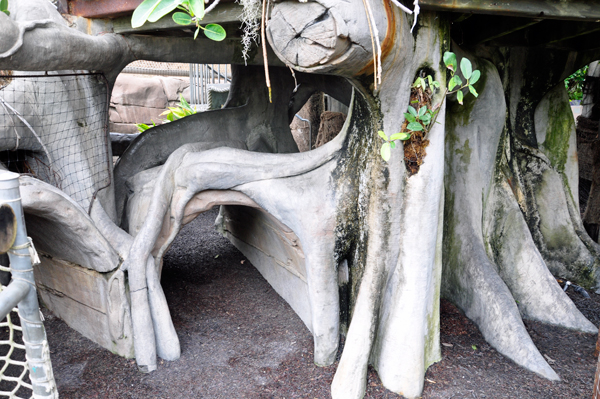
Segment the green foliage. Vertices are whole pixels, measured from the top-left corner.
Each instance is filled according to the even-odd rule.
[[[205,27],[200,25],[200,21],[204,18],[205,13],[204,0],[144,0],[134,11],[131,22],[133,28],[141,27],[146,21],[155,22],[176,9],[183,10],[173,14],[172,18],[174,22],[180,25],[185,25],[196,24],[197,29],[193,35],[195,40],[201,29],[204,32],[205,36],[214,41],[221,41],[226,38],[226,33],[223,27],[217,24],[209,24]]]
[[[443,54],[443,61],[450,73],[450,78],[443,96],[441,103],[431,109],[424,104],[416,108],[411,105],[408,106],[408,112],[404,114],[407,123],[404,132],[394,134],[389,139],[383,131],[377,132],[385,141],[381,148],[381,156],[387,162],[391,155],[391,149],[396,147],[395,140],[405,141],[410,139],[411,135],[416,132],[422,132],[423,137],[428,133],[436,119],[440,108],[444,100],[448,94],[456,93],[458,101],[462,106],[465,94],[462,90],[467,89],[475,97],[479,96],[473,85],[479,81],[482,73],[478,70],[473,70],[471,61],[465,57],[461,59],[460,66],[460,71],[465,81],[457,74],[458,68],[458,63],[456,55],[450,51]],[[417,77],[412,87],[414,89],[419,89],[424,93],[429,89],[432,95],[440,87],[440,83],[429,75],[425,77]]]
[[[582,100],[583,94],[583,90],[586,74],[587,74],[588,66],[585,66],[574,73],[567,78],[564,82],[566,88],[568,92],[570,102],[571,101],[578,100]]]
[[[178,107],[168,107],[168,110],[160,114],[165,116],[166,119],[163,120],[164,123],[172,122],[172,121],[180,119],[184,117],[192,115],[198,112],[190,106],[180,93],[180,101]]]
[[[223,27],[217,24],[208,24],[204,29],[204,34],[210,39],[216,41],[221,41],[226,37],[226,33]]]
[[[142,123],[137,123],[136,126],[139,132],[141,133],[151,128],[156,126],[156,124],[152,119],[152,126]]]
[[[180,93],[180,100],[178,106],[174,107],[168,107],[168,109],[159,115],[161,116],[165,116],[165,119],[162,119],[162,123],[168,123],[197,113],[196,109],[191,107],[188,102],[187,102]],[[143,132],[157,125],[152,120],[153,126],[149,126],[145,124],[141,123],[135,124],[140,132]]]
[[[10,14],[10,12],[8,10],[8,0],[0,0],[0,12],[2,12],[6,14],[8,17]]]

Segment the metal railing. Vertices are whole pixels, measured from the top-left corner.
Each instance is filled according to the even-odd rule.
[[[189,68],[190,86],[190,94],[191,104],[209,104],[209,87],[212,85],[231,83],[231,70],[229,65],[221,64],[190,64]]]
[[[9,391],[0,391],[0,397],[18,398],[17,393],[22,387],[32,390],[32,399],[58,399],[58,394],[53,374],[48,343],[39,307],[32,265],[40,263],[31,239],[27,236],[20,194],[18,174],[2,170],[0,174],[0,247],[9,252],[10,268],[0,267],[1,272],[11,272],[12,278],[10,284],[0,292],[0,320],[7,319],[4,326],[9,328],[9,339],[0,341],[0,345],[10,345],[7,355],[0,357],[0,361],[4,362],[0,369],[0,381],[10,381],[16,385]],[[26,362],[10,359],[15,349],[26,349]],[[17,306],[21,327],[13,325],[9,313]],[[4,374],[10,366],[24,369],[18,377],[11,377]],[[22,331],[23,345],[16,343],[14,339],[14,331]],[[27,368],[31,385],[25,381],[27,374]]]

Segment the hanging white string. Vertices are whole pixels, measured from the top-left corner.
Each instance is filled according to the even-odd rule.
[[[414,0],[414,9],[413,11],[414,15],[414,19],[413,24],[411,28],[411,34],[417,22],[417,18],[420,13],[420,11],[419,0]]]
[[[411,33],[416,25],[417,19],[417,17],[420,12],[419,0],[414,0],[414,10],[411,10],[405,6],[397,0],[391,0],[393,3],[403,11],[410,15],[414,14],[414,19],[411,31]]]
[[[373,30],[371,33],[375,40],[374,49],[375,53],[374,56],[374,69],[376,80],[374,87],[377,89],[377,84],[381,84],[382,67],[381,64],[381,55],[382,51],[377,26],[372,10],[370,6],[369,0],[364,0],[364,3],[367,14],[367,17],[369,21],[369,28]]]
[[[413,13],[412,10],[411,10],[402,4],[397,0],[392,0],[393,3],[402,10],[408,14],[412,14]]]

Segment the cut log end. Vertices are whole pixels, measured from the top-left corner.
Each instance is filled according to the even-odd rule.
[[[268,27],[269,38],[272,46],[277,55],[286,63],[304,68],[308,68],[330,63],[349,49],[351,45],[348,35],[348,29],[344,20],[335,14],[334,10],[328,9],[317,3],[300,4],[296,3],[282,3],[276,5]]]

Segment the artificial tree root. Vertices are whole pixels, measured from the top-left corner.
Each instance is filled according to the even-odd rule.
[[[501,353],[522,366],[549,379],[555,380],[559,377],[546,362],[531,340],[521,320],[522,316],[588,332],[596,332],[596,328],[579,313],[549,272],[547,265],[536,246],[517,200],[523,198],[514,177],[508,180],[505,171],[510,171],[506,162],[508,140],[503,129],[506,108],[502,85],[497,71],[491,64],[478,60],[482,75],[479,98],[472,103],[466,102],[464,108],[451,99],[447,119],[447,146],[446,207],[444,241],[444,280],[441,293],[456,304],[476,323],[487,341]],[[562,181],[558,180],[556,188],[562,194]]]
[[[516,197],[521,208],[536,246],[542,255],[547,266],[555,276],[565,278],[587,287],[592,287],[597,285],[595,273],[600,263],[598,258],[589,249],[576,230],[577,224],[574,224],[572,214],[569,210],[569,188],[565,186],[564,178],[551,166],[550,161],[544,154],[537,150],[528,148],[518,152],[514,158],[514,163],[518,165],[517,172],[511,175],[516,192],[524,194]]]
[[[167,247],[181,227],[185,214],[185,208],[188,203],[197,193],[212,189],[225,190],[233,188],[245,192],[240,187],[251,182],[259,182],[303,175],[332,160],[340,144],[334,143],[308,154],[275,155],[254,153],[224,147],[207,150],[215,143],[198,143],[184,145],[173,153],[161,169],[156,179],[155,187],[145,221],[136,236],[125,264],[130,273],[130,285],[144,287],[144,272],[148,277],[148,272],[145,267],[162,229],[163,220],[168,213],[172,221],[171,231],[160,253]],[[157,273],[160,257],[158,257],[151,273]],[[329,350],[326,356],[326,361],[330,360],[334,351]],[[144,307],[142,312],[149,312]]]
[[[500,276],[507,285],[523,317],[554,325],[590,333],[596,333],[597,329],[590,321],[586,319],[567,296],[551,274],[542,257],[534,243],[522,213],[515,200],[514,195],[504,175],[500,175],[495,184],[490,202],[495,204],[496,208],[493,212],[487,212],[484,221],[485,230],[491,234],[485,236],[486,243],[496,243],[487,249],[494,261]]]

